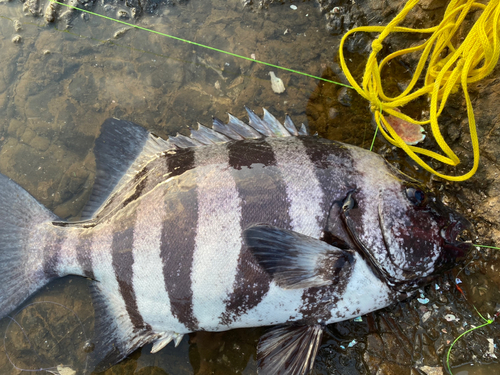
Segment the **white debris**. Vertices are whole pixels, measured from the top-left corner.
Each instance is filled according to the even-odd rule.
[[[428,312],[424,313],[421,319],[422,322],[424,323],[431,317],[432,313],[430,311],[426,311]]]
[[[349,348],[354,346],[357,342],[356,340],[352,340],[348,345]]]
[[[270,71],[269,74],[271,78],[271,81],[272,89],[274,92],[279,94],[284,92],[285,91],[285,87],[282,80],[275,75],[274,72]]]
[[[76,371],[68,367],[62,365],[58,365],[57,368],[58,373],[61,375],[76,375]]]
[[[494,340],[492,338],[488,338],[487,340],[489,344],[489,352],[487,353],[489,357],[497,359],[497,357],[494,353],[496,346],[494,343]]]
[[[459,319],[454,316],[455,315],[449,314],[447,314],[443,317],[449,322],[454,321],[458,321]]]
[[[298,9],[297,6],[293,5],[290,5],[290,8],[293,10],[297,10]]]
[[[427,298],[417,298],[417,301],[422,304],[426,304],[429,303],[430,300]]]
[[[363,322],[362,317],[356,317],[355,319],[354,317],[354,322],[362,322],[362,320]]]

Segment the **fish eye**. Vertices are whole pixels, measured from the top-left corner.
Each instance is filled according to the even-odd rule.
[[[425,201],[426,197],[425,193],[421,190],[417,188],[412,187],[408,187],[407,189],[406,187],[406,194],[408,198],[413,204],[418,206],[422,205]]]

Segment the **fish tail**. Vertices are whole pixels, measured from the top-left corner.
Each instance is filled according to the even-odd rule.
[[[0,319],[11,312],[37,290],[57,276],[45,272],[43,255],[49,250],[43,248],[48,242],[50,233],[47,229],[52,221],[59,218],[47,209],[25,190],[6,176],[0,174]]]

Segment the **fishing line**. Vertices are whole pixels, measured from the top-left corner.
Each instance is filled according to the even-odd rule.
[[[496,318],[500,315],[500,311],[496,313],[492,319],[487,319],[483,317],[483,316],[477,309],[473,304],[472,306],[477,313],[485,323],[481,324],[480,326],[474,327],[464,332],[457,337],[452,343],[449,348],[447,352],[446,359],[446,364],[448,372],[453,375],[450,364],[450,359],[451,351],[457,341],[467,334],[473,331],[484,327],[489,325],[493,323]],[[458,282],[459,284],[459,279],[455,279],[455,285],[457,289],[462,295],[467,302],[467,299],[463,290],[459,287]],[[498,250],[500,250],[500,247],[490,246],[486,245],[472,244],[473,246]],[[472,260],[466,265],[458,272],[457,277],[467,266],[474,261]]]
[[[471,100],[468,91],[468,84],[476,82],[485,77],[492,72],[500,56],[500,38],[499,34],[500,16],[500,0],[491,0],[486,5],[474,0],[452,0],[447,7],[442,21],[438,26],[422,29],[416,29],[398,26],[419,0],[410,0],[396,17],[386,26],[364,26],[355,28],[347,32],[341,40],[339,51],[339,60],[346,77],[358,93],[371,103],[371,110],[383,136],[392,144],[403,149],[416,163],[426,170],[444,179],[452,181],[463,181],[475,174],[479,164],[479,144]],[[450,95],[462,89],[466,105],[473,156],[473,165],[467,173],[457,176],[445,175],[435,170],[417,154],[432,158],[442,163],[455,166],[461,161],[445,141],[438,124],[438,120]],[[384,93],[381,75],[382,67],[402,55],[421,51],[421,56],[411,81],[402,93],[394,97],[390,97]],[[346,39],[351,35],[358,32],[379,33],[379,37],[372,42],[372,51],[368,59],[361,84],[355,81],[346,64],[343,50]],[[420,125],[429,124],[433,135],[444,155],[419,147],[408,145],[386,120],[386,113],[409,123]],[[376,56],[383,48],[383,40],[393,33],[426,33],[431,35],[419,45],[391,53],[379,63]],[[396,110],[415,99],[426,95],[430,97],[429,120],[418,121]],[[456,46],[456,40],[460,38],[459,28],[471,10],[483,10],[461,44]],[[425,67],[426,73],[422,87],[416,87],[420,76]]]
[[[72,313],[77,320],[81,328],[85,341],[85,342],[89,342],[82,322],[78,316],[75,311],[59,303],[51,301],[37,301],[29,304],[14,314],[13,317],[7,316],[10,320],[6,328],[3,341],[4,345],[4,351],[6,356],[10,363],[15,369],[19,371],[34,372],[44,371],[49,372],[53,374],[58,374],[57,367],[42,368],[36,369],[23,369],[18,367],[11,359],[7,349],[6,341],[7,337],[7,333],[13,321],[18,327],[19,327],[34,353],[41,360],[32,343],[24,329],[15,318],[18,315],[29,307],[40,304],[47,303],[55,305],[63,308]],[[84,374],[86,373],[88,364],[88,355],[87,353],[85,364]]]
[[[286,71],[305,76],[330,83],[331,83],[349,88],[353,88],[352,86],[303,72],[262,61],[220,49],[199,43],[178,37],[157,31],[116,19],[70,5],[54,0],[50,0],[51,2],[76,10],[122,24],[138,29],[173,39],[179,41],[228,55],[234,57],[242,59]]]
[[[453,375],[452,370],[451,372],[450,359],[451,351],[456,342],[464,336],[473,331],[484,327],[489,325],[493,323],[496,318],[500,315],[500,311],[495,314],[493,318],[494,319],[487,319],[478,311],[474,305],[472,305],[472,306],[476,312],[481,318],[485,323],[482,324],[476,327],[474,327],[464,332],[457,337],[452,343],[447,351],[446,360],[447,369],[450,374]],[[465,295],[461,288],[457,285],[456,286],[457,288],[461,293],[464,297],[466,299]]]
[[[500,250],[500,248],[498,247],[485,245],[473,244],[471,245],[484,248],[489,248],[497,250]]]

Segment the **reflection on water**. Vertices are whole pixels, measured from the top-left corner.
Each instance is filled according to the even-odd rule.
[[[284,82],[287,91],[279,95],[272,91],[268,67],[178,42],[91,16],[86,21],[76,17],[69,30],[60,30],[52,25],[46,26],[41,18],[25,16],[19,3],[0,4],[0,148],[0,171],[15,180],[62,218],[76,218],[87,199],[93,182],[95,166],[91,150],[102,123],[107,117],[116,117],[136,122],[162,136],[183,132],[198,121],[210,124],[212,114],[224,119],[227,111],[245,119],[243,106],[267,108],[281,120],[288,112],[297,123],[306,122],[323,136],[368,148],[373,134],[366,102],[348,90],[283,71],[273,70]],[[279,3],[266,10],[243,8],[241,1],[191,0],[159,8],[156,15],[143,17],[136,21],[138,25],[272,63],[339,80],[339,67],[334,62],[339,39],[326,33],[323,19],[314,1],[297,3],[297,11]],[[330,326],[319,353],[316,368],[317,373],[367,374],[379,369],[385,374],[410,374],[411,368],[440,367],[448,344],[468,327],[482,323],[452,285],[452,279],[444,278],[423,291],[429,303],[423,306],[415,299],[363,318],[362,322],[347,322]],[[93,310],[85,279],[72,277],[54,281],[27,303],[46,301],[57,302],[32,304],[0,322],[0,332],[5,332],[5,345],[0,351],[0,374],[18,374],[25,370],[52,369],[62,365],[84,373],[86,367],[88,343],[93,331]],[[264,328],[217,333],[201,332],[185,337],[177,349],[171,344],[155,355],[150,354],[150,346],[144,347],[105,374],[256,374],[255,346]],[[461,275],[466,294],[482,313],[491,313],[498,307],[490,301],[498,301],[498,259],[485,253]],[[497,325],[470,335],[455,346],[453,363],[491,362],[485,353],[488,338],[498,339]],[[417,171],[398,154],[380,143],[375,148],[385,150],[406,173],[427,180],[428,176]],[[456,368],[455,374],[484,374],[499,368],[493,366]],[[460,322],[448,322],[442,317],[452,310]],[[17,44],[11,40],[17,33],[22,37]],[[96,12],[107,13],[102,7],[97,7]]]

